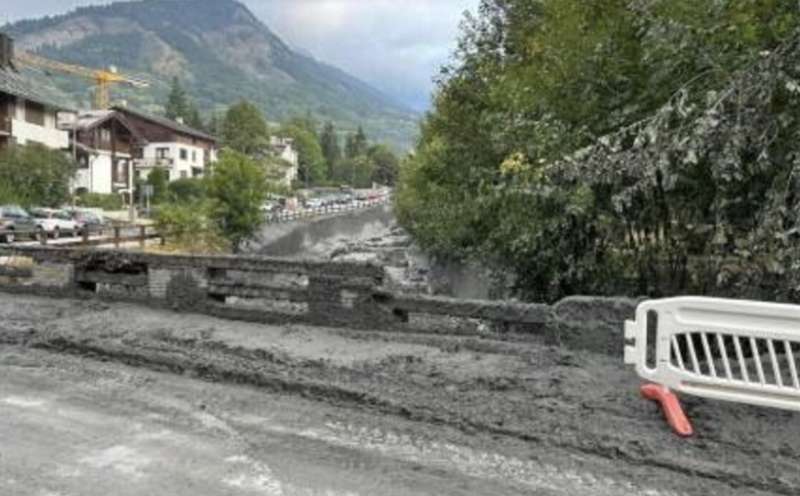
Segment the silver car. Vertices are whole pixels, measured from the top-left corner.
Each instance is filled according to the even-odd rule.
[[[4,205],[0,207],[0,242],[12,243],[20,236],[30,237],[35,239],[37,235],[35,219],[31,215],[19,206],[13,205]]]

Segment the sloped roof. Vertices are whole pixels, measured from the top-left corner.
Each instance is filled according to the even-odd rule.
[[[36,78],[30,75],[21,73],[9,67],[0,67],[0,91],[9,94],[31,101],[61,110],[74,110],[50,95],[50,90]]]
[[[112,117],[115,113],[114,111],[102,110],[95,110],[91,111],[84,111],[79,113],[75,123],[75,127],[80,130],[90,129],[104,122]]]
[[[123,114],[128,114],[172,130],[176,132],[216,143],[218,139],[204,132],[165,117],[157,116],[127,107],[114,106],[113,109]]]
[[[131,133],[138,142],[142,143],[146,143],[146,139],[140,134],[136,128],[132,126],[122,113],[115,110],[93,110],[89,111],[80,111],[74,124],[69,126],[68,129],[76,128],[81,131],[89,130],[103,124],[111,119],[115,119]]]

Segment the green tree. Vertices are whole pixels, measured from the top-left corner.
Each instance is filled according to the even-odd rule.
[[[307,128],[293,124],[289,124],[281,129],[281,134],[292,138],[299,157],[299,179],[303,184],[314,185],[319,184],[325,180],[326,176],[326,163],[320,144],[315,135],[310,132]]]
[[[332,122],[328,122],[323,129],[320,139],[320,143],[327,167],[327,178],[332,179],[334,175],[334,170],[337,163],[341,158],[342,154],[338,138],[334,124]]]
[[[319,140],[319,123],[310,111],[303,116],[297,116],[293,117],[287,122],[287,126],[294,126],[306,130],[318,140]]]
[[[0,152],[0,203],[16,203],[26,207],[31,206],[59,207],[70,201],[69,184],[76,170],[76,165],[65,153],[47,148],[42,145],[33,144],[11,146]]]
[[[336,163],[332,179],[340,185],[346,184],[358,188],[366,188],[371,187],[375,166],[371,159],[365,155],[362,155],[351,159],[347,158],[341,159]]]
[[[178,77],[174,77],[172,81],[170,90],[165,107],[165,114],[167,118],[174,120],[181,118],[185,119],[189,116],[191,108],[189,98]]]
[[[255,234],[264,221],[264,216],[260,209],[266,200],[269,190],[264,168],[244,154],[230,150],[223,152],[207,182],[208,198],[213,202],[213,217],[219,226],[221,231],[231,243],[235,252],[239,251],[243,243]]]
[[[194,200],[182,203],[167,203],[159,209],[156,218],[156,226],[159,232],[166,236],[171,246],[178,249],[182,252],[197,253],[221,253],[227,251],[230,245],[223,235],[214,219],[214,211],[212,202],[195,199]]]
[[[345,158],[355,158],[366,154],[369,146],[368,140],[364,132],[363,128],[359,125],[357,132],[348,135],[345,148]]]
[[[200,178],[182,178],[172,182],[168,186],[169,201],[183,204],[203,200],[206,195],[206,186],[204,180]]]
[[[373,171],[372,180],[376,183],[389,186],[393,186],[397,180],[400,165],[399,160],[389,147],[384,145],[376,145],[369,148],[367,155],[373,164]]]
[[[206,131],[206,125],[202,118],[198,109],[194,106],[193,104],[188,112],[188,116],[184,118],[184,123],[193,128],[202,131]]]
[[[781,184],[784,151],[796,146],[777,137],[794,121],[784,109],[794,106],[792,99],[749,71],[770,53],[777,57],[790,52],[792,35],[800,26],[796,3],[779,0],[734,0],[723,2],[699,2],[692,0],[483,0],[476,16],[467,16],[452,65],[443,68],[432,111],[425,117],[415,155],[402,163],[396,200],[399,219],[425,248],[445,257],[478,256],[501,271],[515,273],[519,292],[529,298],[551,299],[575,292],[604,292],[623,279],[637,280],[639,294],[655,294],[666,286],[655,275],[661,266],[682,267],[674,281],[690,281],[685,261],[713,251],[709,237],[695,232],[678,235],[676,226],[715,226],[709,232],[738,231],[731,226],[752,226],[759,210],[751,199],[770,197],[769,184]],[[723,122],[724,112],[738,106],[739,134],[730,133],[724,149],[711,129]],[[672,246],[646,246],[655,233],[672,232]],[[763,144],[764,129],[775,131],[768,145]],[[745,109],[745,94],[761,103]],[[740,117],[751,110],[761,118],[748,117],[746,125]],[[781,116],[782,124],[772,127],[770,116]],[[697,115],[709,111],[708,121]],[[758,99],[747,91],[760,90]]]
[[[171,87],[165,107],[165,116],[170,119],[177,121],[183,121],[186,125],[199,130],[207,129],[198,109],[177,77],[173,78]]]
[[[162,203],[168,199],[168,188],[170,175],[169,170],[163,167],[155,167],[150,172],[147,177],[146,183],[152,187],[152,193],[151,202],[154,204]]]
[[[223,131],[222,135],[225,146],[246,155],[253,156],[261,152],[268,146],[269,138],[269,129],[262,113],[256,106],[247,101],[242,101],[228,109],[223,125]]]
[[[213,112],[205,126],[205,129],[214,136],[221,136],[223,133],[223,125],[224,119],[220,118],[219,113]]]

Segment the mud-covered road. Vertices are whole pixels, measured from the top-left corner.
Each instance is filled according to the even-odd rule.
[[[269,327],[152,310],[136,306],[0,295],[0,494],[65,496],[113,494],[430,495],[664,495],[668,494],[727,495],[800,494],[800,415],[694,399],[686,401],[699,435],[690,441],[678,440],[668,431],[656,407],[637,398],[637,377],[611,357],[564,350],[533,343],[511,343],[484,339],[422,335],[398,335],[303,327]]]

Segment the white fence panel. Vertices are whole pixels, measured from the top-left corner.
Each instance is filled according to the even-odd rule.
[[[800,411],[800,380],[798,376],[800,352],[800,306],[759,302],[698,297],[682,297],[644,302],[637,308],[636,319],[625,323],[625,363],[636,367],[637,373],[645,380],[664,385],[677,392],[715,399]]]

